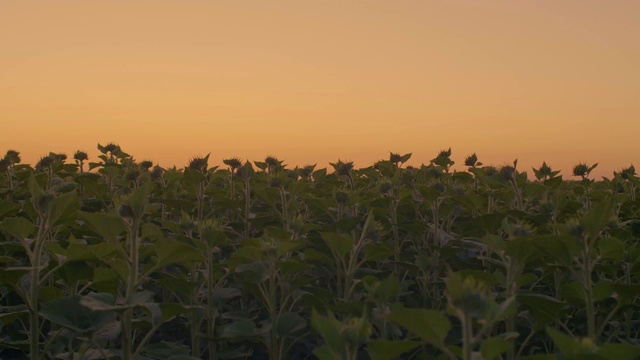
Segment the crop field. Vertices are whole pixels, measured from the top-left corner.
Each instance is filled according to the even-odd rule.
[[[337,161],[325,170],[310,166],[292,168],[271,155],[262,161],[223,160],[222,167],[209,166],[209,156],[192,158],[183,169],[164,169],[148,161],[137,161],[115,144],[98,145],[101,155],[93,160],[80,150],[72,156],[50,153],[33,166],[22,164],[19,152],[10,149],[0,161],[0,359],[317,359],[510,359],[601,359],[630,360],[640,358],[640,202],[636,199],[640,180],[632,165],[598,181],[589,176],[597,164],[577,164],[571,174],[561,174],[544,163],[537,169],[519,169],[516,162],[501,167],[485,166],[474,153],[453,170],[452,150],[441,151],[430,163],[417,167],[405,166],[412,154],[393,154],[369,167],[357,169],[351,162]]]

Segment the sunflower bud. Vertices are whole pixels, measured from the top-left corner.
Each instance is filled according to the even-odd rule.
[[[402,161],[402,157],[400,154],[394,153],[390,153],[390,156],[389,161],[394,164],[396,164],[396,165]]]
[[[127,204],[121,204],[118,211],[120,216],[127,219],[132,219],[135,217],[134,212],[131,206]]]
[[[153,162],[148,160],[141,161],[139,165],[142,170],[146,172],[153,166]]]
[[[138,178],[140,174],[138,171],[134,170],[127,172],[124,176],[125,180],[132,181],[136,181]]]
[[[116,155],[118,154],[120,150],[120,146],[113,143],[108,143],[108,144],[104,146],[104,151],[110,153],[112,154],[110,155]]]
[[[349,200],[349,194],[343,191],[337,191],[334,196],[338,204],[346,204]]]
[[[36,168],[39,169],[47,168],[47,169],[51,168],[55,160],[52,156],[43,156],[36,164]]]
[[[265,163],[267,164],[269,171],[272,171],[281,165],[282,162],[277,159],[276,157],[272,156],[267,156],[265,159]]]
[[[380,184],[379,189],[380,193],[383,194],[387,194],[392,190],[393,186],[390,182],[384,182]]]
[[[20,163],[21,159],[19,155],[20,154],[18,151],[14,150],[8,150],[5,155],[4,159],[8,161],[10,165],[11,166]]]
[[[223,163],[231,168],[231,170],[232,174],[236,172],[236,170],[242,166],[242,163],[240,159],[236,157],[232,158],[223,160]]]
[[[278,177],[272,177],[274,178],[270,179],[269,184],[270,187],[278,187],[282,185],[282,180]]]
[[[150,175],[152,179],[156,180],[161,178],[163,174],[164,170],[160,167],[159,166],[155,166],[151,172]]]
[[[632,165],[628,168],[623,168],[620,174],[622,178],[622,179],[629,180],[633,178],[636,174],[635,169],[633,165]]]
[[[207,170],[208,166],[208,156],[209,158],[208,154],[206,157],[193,157],[189,162],[188,167],[192,169],[196,170],[204,174]]]
[[[503,178],[509,181],[514,181],[515,169],[513,166],[506,165],[508,166],[504,166],[500,169],[500,173]]]
[[[579,176],[585,178],[588,174],[589,168],[586,164],[582,163],[580,163],[573,168],[573,175],[575,176]]]
[[[339,176],[351,176],[351,171],[352,171],[354,167],[354,163],[352,162],[343,162],[340,160],[336,163],[330,163],[334,168],[334,169]]]
[[[88,156],[86,152],[80,151],[76,151],[73,156],[75,161],[82,162],[88,160]]]
[[[300,176],[303,178],[307,179],[311,178],[312,175],[316,165],[315,164],[313,165],[307,165],[300,169]]]
[[[466,166],[473,167],[476,165],[478,158],[477,160],[477,155],[474,153],[466,158],[464,163],[465,165]]]
[[[37,209],[41,214],[47,212],[49,205],[55,198],[54,194],[48,193],[44,193],[43,195],[38,198],[36,203]]]

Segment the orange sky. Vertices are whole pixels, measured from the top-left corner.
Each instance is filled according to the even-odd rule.
[[[0,2],[0,153],[12,147],[21,152],[25,162],[32,163],[50,151],[72,154],[76,149],[86,150],[95,160],[97,143],[116,142],[137,159],[151,159],[165,166],[184,166],[190,157],[211,152],[212,164],[233,156],[257,160],[273,154],[291,165],[317,163],[322,167],[339,159],[353,160],[359,168],[388,156],[389,151],[414,154],[411,164],[427,163],[439,150],[452,147],[454,160],[462,164],[466,155],[476,152],[481,162],[499,165],[518,159],[522,171],[545,161],[567,175],[577,162],[600,163],[598,174],[605,175],[638,161],[640,126],[640,1],[569,0],[333,1],[261,1],[163,0],[56,1],[4,0]]]

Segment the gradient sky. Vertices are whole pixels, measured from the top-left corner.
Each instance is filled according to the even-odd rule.
[[[355,161],[357,167],[368,166],[392,152],[414,153],[410,164],[428,163],[442,149],[452,147],[454,160],[459,164],[474,151],[482,162],[501,165],[518,158],[520,171],[545,162],[569,175],[571,167],[579,162],[600,163],[597,173],[604,176],[638,161],[640,128],[640,1],[569,0],[337,1],[260,1],[162,0],[57,1],[0,0],[0,153],[12,147],[22,153],[24,162],[33,163],[50,151],[68,153],[83,149],[95,160],[97,143],[115,142],[138,160],[150,159],[164,166],[185,166],[190,157],[210,153],[213,165],[234,156],[257,161],[272,154],[291,165],[317,163],[321,168],[338,159]]]

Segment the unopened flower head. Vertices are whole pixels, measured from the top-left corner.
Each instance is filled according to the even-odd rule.
[[[382,182],[379,187],[379,190],[381,194],[388,194],[393,189],[393,185],[390,182],[386,181],[384,182]]]
[[[112,155],[116,155],[118,154],[120,150],[120,146],[113,143],[108,143],[108,144],[104,146],[105,151],[110,153]]]
[[[53,164],[55,160],[52,156],[43,156],[36,164],[36,168],[41,168],[39,169],[46,168],[50,168]]]
[[[64,163],[66,161],[67,157],[67,155],[63,153],[50,153],[49,156],[51,157],[56,161]]]
[[[151,178],[155,180],[161,178],[164,172],[164,171],[161,167],[156,165],[150,173]]]
[[[268,156],[265,158],[265,162],[271,170],[279,166],[282,163],[274,156]]]
[[[465,166],[474,167],[476,164],[478,159],[476,154],[474,153],[466,158],[465,161]]]
[[[498,169],[496,167],[492,166],[486,166],[484,168],[486,175],[491,176],[493,176],[497,174],[498,173]]]
[[[343,191],[336,191],[335,194],[335,198],[339,205],[340,204],[345,204],[347,203],[349,199],[349,195],[347,192]]]
[[[316,165],[315,164],[313,165],[307,165],[300,169],[300,176],[303,178],[307,179],[311,177],[314,171]]]
[[[547,162],[543,162],[542,166],[539,169],[540,173],[544,176],[546,177],[550,177],[552,174],[552,169],[545,163]]]
[[[576,176],[585,177],[588,175],[589,167],[584,163],[580,163],[573,168],[573,175]]]
[[[508,165],[504,166],[500,169],[500,173],[504,179],[511,181],[514,180],[515,170],[516,169],[512,166]]]
[[[193,157],[189,162],[189,163],[188,167],[192,169],[196,170],[202,173],[206,173],[208,166],[208,156],[206,157]]]
[[[153,168],[153,162],[148,160],[144,160],[139,163],[140,168],[144,171],[148,171],[152,166]]]
[[[88,160],[88,155],[86,152],[82,151],[76,151],[73,156],[75,161],[82,162]]]
[[[351,171],[352,171],[354,167],[354,163],[352,162],[343,162],[339,159],[338,163],[330,163],[334,168],[337,174],[341,176],[351,176]]]
[[[140,174],[137,170],[133,170],[128,172],[127,172],[124,177],[127,180],[132,181],[136,181],[140,175]]]
[[[4,157],[4,159],[8,161],[10,165],[11,166],[17,164],[21,162],[20,154],[18,151],[9,149],[6,153]]]
[[[438,155],[439,158],[448,158],[450,157],[452,153],[451,148],[447,149],[449,150],[441,150]]]
[[[623,168],[620,174],[623,179],[628,180],[633,178],[636,174],[635,169],[633,165],[632,165],[628,168]]]
[[[225,159],[224,158],[223,163],[231,168],[232,172],[235,172],[235,170],[242,166],[242,163],[240,159],[236,157],[232,157],[234,158]]]
[[[397,164],[401,162],[402,161],[402,157],[400,154],[396,153],[390,153],[390,159],[389,161],[394,164]]]

